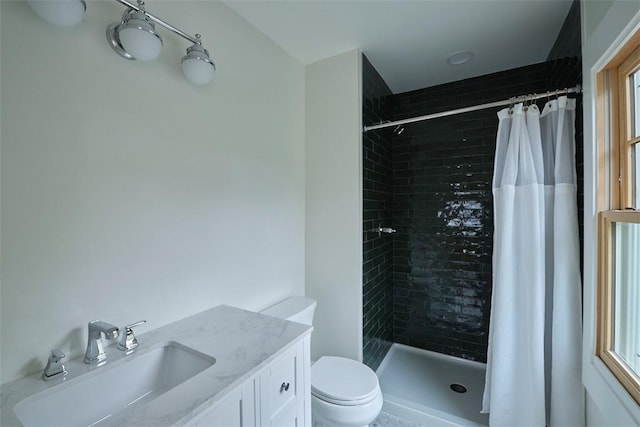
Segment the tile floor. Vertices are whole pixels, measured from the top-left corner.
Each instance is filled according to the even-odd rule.
[[[377,418],[369,425],[372,427],[425,427],[422,425],[396,416],[385,412],[381,412]]]

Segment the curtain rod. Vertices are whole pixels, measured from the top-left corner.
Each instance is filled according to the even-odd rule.
[[[452,110],[431,114],[405,119],[395,121],[391,121],[363,127],[363,132],[394,126],[402,125],[437,118],[443,117],[490,108],[507,105],[548,97],[564,94],[575,93],[581,93],[581,85],[576,85],[575,87],[556,90],[538,94],[532,94],[514,97],[505,100],[488,103]]]

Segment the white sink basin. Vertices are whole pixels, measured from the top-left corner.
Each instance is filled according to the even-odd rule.
[[[143,354],[135,354],[109,365],[98,368],[94,371],[64,382],[49,389],[22,400],[15,405],[14,412],[25,427],[48,426],[91,426],[96,425],[125,410],[145,404],[154,398],[187,380],[216,363],[214,358],[175,342],[171,342],[166,345]]]

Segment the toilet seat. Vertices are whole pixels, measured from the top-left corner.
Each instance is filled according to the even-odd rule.
[[[380,392],[378,379],[374,371],[360,362],[342,357],[323,356],[311,368],[311,387],[312,395],[326,402],[343,406],[353,406],[366,404],[375,399]]]

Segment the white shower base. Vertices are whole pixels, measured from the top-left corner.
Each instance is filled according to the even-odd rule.
[[[393,344],[377,371],[384,399],[383,411],[390,413],[429,427],[444,427],[459,426],[472,427],[488,426],[488,414],[480,414],[484,385],[486,365],[400,344]],[[464,393],[454,392],[451,388],[451,384],[460,384],[468,390]]]

